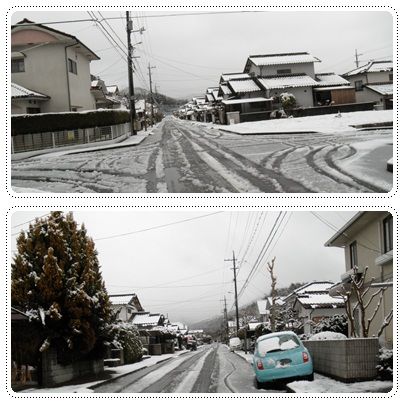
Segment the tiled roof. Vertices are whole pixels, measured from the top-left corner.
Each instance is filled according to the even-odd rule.
[[[312,282],[305,285],[295,291],[299,294],[321,292],[326,292],[333,284],[333,282],[329,281],[325,281],[321,282]]]
[[[214,100],[214,98],[212,94],[207,93],[205,96],[208,102],[213,102]]]
[[[320,60],[306,52],[300,52],[296,53],[273,54],[261,55],[253,55],[249,57],[249,60],[257,66],[281,65],[284,64],[297,64],[304,63],[319,62]]]
[[[319,84],[309,76],[305,74],[301,75],[289,75],[275,76],[263,77],[257,78],[260,83],[267,89],[280,89],[284,88],[305,87],[311,87]]]
[[[319,307],[323,308],[327,307],[331,308],[344,307],[344,302],[343,298],[339,297],[333,297],[326,293],[310,293],[306,294],[298,294],[296,298],[304,307],[309,307],[314,308]]]
[[[233,79],[228,82],[228,85],[234,92],[239,93],[245,93],[259,91],[261,90],[259,86],[257,85],[253,79],[249,78],[250,79],[235,80]]]
[[[223,99],[223,97],[220,97],[218,94],[219,91],[218,90],[214,90],[212,93],[213,97],[214,97],[215,101],[219,101]]]
[[[38,98],[49,99],[50,97],[41,93],[33,91],[14,83],[11,83],[11,97],[14,98],[34,98],[32,97]]]
[[[259,97],[255,98],[250,98],[240,99],[222,100],[221,102],[226,105],[239,104],[248,103],[265,102],[270,101],[272,100],[262,97]]]
[[[371,84],[365,85],[365,87],[378,93],[382,95],[392,95],[393,93],[393,84],[391,83],[388,83],[384,84]]]
[[[247,73],[226,73],[221,75],[221,82],[226,82],[233,79],[245,79],[250,78],[250,75]]]
[[[132,320],[132,324],[137,325],[157,325],[160,319],[161,315],[159,314],[152,314],[148,312],[143,312],[145,313],[136,313],[133,319]]]
[[[220,84],[220,89],[224,95],[231,95],[232,93],[232,92],[228,86],[227,84],[222,84],[221,86]]]
[[[340,76],[334,73],[324,73],[322,74],[316,74],[316,79],[318,83],[317,85],[320,86],[324,86],[343,85],[350,85],[349,81],[346,80]]]
[[[359,67],[344,74],[344,76],[352,76],[369,72],[375,72],[392,71],[393,69],[393,62],[391,61],[372,61],[367,64],[363,66]]]

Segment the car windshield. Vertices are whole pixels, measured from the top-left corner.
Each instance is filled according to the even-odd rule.
[[[284,351],[296,348],[300,345],[298,339],[294,335],[286,334],[285,335],[270,337],[259,342],[258,345],[258,352],[260,356],[265,356],[268,352]]]

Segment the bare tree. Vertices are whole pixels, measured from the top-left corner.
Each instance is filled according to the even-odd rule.
[[[271,278],[271,292],[270,296],[271,296],[270,318],[271,331],[274,332],[276,331],[276,300],[277,294],[276,289],[277,279],[274,274],[274,264],[276,257],[274,257],[271,262],[272,263],[267,262],[267,269],[270,274]]]
[[[351,281],[349,284],[344,284],[339,295],[344,299],[345,309],[350,325],[350,337],[368,337],[370,327],[380,308],[384,298],[384,293],[388,287],[385,286],[381,286],[373,293],[370,291],[375,287],[372,287],[375,279],[371,278],[369,282],[365,285],[365,280],[368,267],[365,267],[364,271],[360,274],[357,266],[355,266],[350,277]],[[383,330],[390,324],[393,316],[393,310],[391,310],[385,317],[378,331],[378,337],[382,334]],[[375,299],[377,302],[374,311],[367,317],[366,313],[368,308]],[[355,320],[355,316],[359,313],[359,328]],[[357,301],[354,303],[352,302],[352,298]]]

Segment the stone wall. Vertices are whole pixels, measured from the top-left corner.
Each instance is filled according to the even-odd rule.
[[[103,359],[90,361],[78,361],[68,365],[62,365],[58,363],[56,350],[50,349],[42,354],[42,387],[50,387],[67,382],[85,375],[96,375],[104,371]]]
[[[309,351],[313,359],[314,371],[334,378],[342,381],[349,382],[374,379],[377,375],[376,366],[378,364],[379,346],[379,342],[377,338],[354,338],[356,339],[336,340],[302,341]]]

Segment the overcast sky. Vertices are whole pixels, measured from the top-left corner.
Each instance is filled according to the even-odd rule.
[[[186,212],[82,211],[74,212],[74,217],[79,224],[84,223],[90,235],[95,241],[104,280],[110,294],[136,292],[145,310],[167,314],[171,321],[182,321],[190,323],[221,315],[223,308],[223,296],[227,297],[228,307],[234,303],[232,263],[223,260],[231,258],[234,249],[239,267],[238,286],[241,290],[280,212]],[[270,285],[269,275],[265,267],[269,259],[276,256],[275,267],[279,287],[287,286],[293,282],[307,282],[315,280],[325,280],[338,281],[345,269],[343,249],[324,247],[324,243],[336,232],[333,228],[340,228],[356,212],[333,212],[288,212],[284,217],[271,245],[255,274],[240,297],[240,305],[256,300],[269,293]],[[42,211],[34,212],[15,212],[11,218],[12,248],[15,252],[15,240],[19,231],[28,227],[27,222],[46,213]],[[117,236],[191,218],[196,219],[164,227],[122,236]],[[99,240],[111,236],[117,237]]]
[[[238,13],[178,16],[166,16],[173,13],[182,13],[176,9],[165,9],[162,13],[145,9],[132,9],[135,29],[146,28],[144,35],[133,34],[133,43],[143,41],[135,50],[138,71],[135,77],[135,85],[148,89],[147,63],[157,67],[152,69],[153,81],[158,87],[158,91],[173,97],[185,97],[203,94],[208,86],[217,86],[221,73],[243,71],[248,55],[259,54],[308,51],[323,62],[315,64],[317,73],[333,71],[341,74],[355,68],[354,60],[355,48],[360,54],[361,65],[372,59],[393,59],[393,18],[388,12],[355,10],[343,11],[277,11],[273,10],[256,13]],[[107,85],[118,84],[121,89],[127,86],[127,68],[124,60],[106,39],[99,24],[90,21],[50,25],[51,27],[75,36],[101,57],[100,61],[91,62],[91,72],[102,77]],[[18,11],[12,17],[12,24],[26,18],[37,22],[62,21],[90,18],[86,11]],[[116,20],[103,21],[102,25],[113,36],[112,29],[124,44],[115,39],[122,46],[127,43],[124,18]],[[121,11],[102,11],[102,17],[96,12],[97,18],[124,17],[125,13],[123,8]],[[192,13],[198,12],[197,8],[186,10]]]

